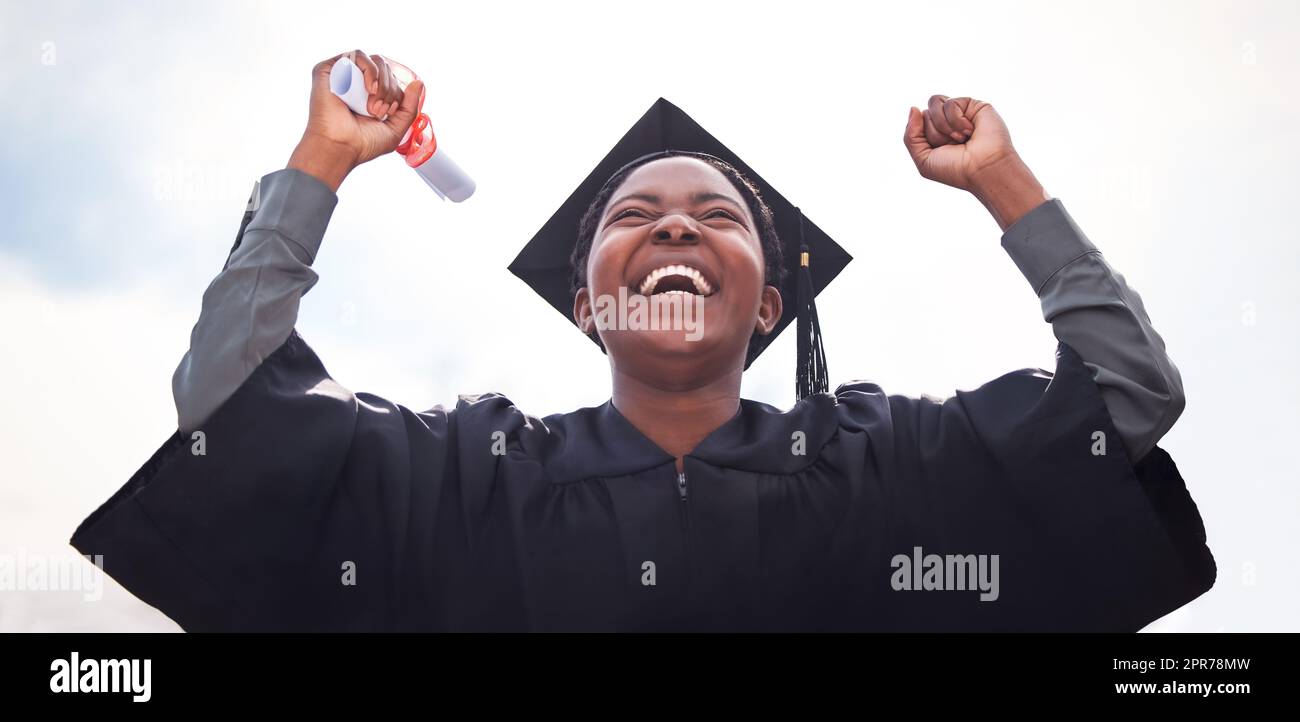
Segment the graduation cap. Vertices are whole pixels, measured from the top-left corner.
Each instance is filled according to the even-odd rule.
[[[712,156],[728,163],[749,178],[773,212],[775,226],[782,245],[787,272],[780,288],[784,303],[783,315],[770,334],[753,338],[745,369],[756,359],[786,326],[797,319],[798,353],[796,392],[799,398],[828,389],[826,364],[814,299],[853,258],[748,165],[679,108],[661,97],[626,133],[514,259],[508,268],[572,323],[573,300],[571,255],[578,241],[579,225],[585,211],[608,181],[624,167],[673,150]]]

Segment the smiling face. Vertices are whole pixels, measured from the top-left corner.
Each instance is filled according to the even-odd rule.
[[[587,262],[587,285],[575,295],[574,318],[586,334],[597,330],[615,368],[661,388],[680,390],[695,387],[742,369],[752,333],[769,334],[782,315],[780,291],[765,282],[765,262],[758,228],[747,203],[733,184],[717,169],[700,159],[680,156],[655,160],[633,170],[614,192],[599,216]],[[599,328],[596,319],[601,299],[619,298],[622,287],[624,298],[648,302],[656,296],[659,303],[672,295],[704,313],[693,333],[680,327],[661,330]]]

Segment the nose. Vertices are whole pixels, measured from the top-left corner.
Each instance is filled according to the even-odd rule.
[[[680,213],[670,213],[662,218],[652,231],[653,242],[671,245],[678,245],[693,244],[699,242],[699,234],[693,220]]]

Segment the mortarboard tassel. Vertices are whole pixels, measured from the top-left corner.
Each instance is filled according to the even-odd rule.
[[[799,219],[800,247],[800,264],[797,281],[797,352],[796,389],[797,401],[810,395],[828,391],[828,373],[820,326],[815,304],[815,293],[810,271],[810,251],[804,240],[802,214],[796,207],[795,211]]]

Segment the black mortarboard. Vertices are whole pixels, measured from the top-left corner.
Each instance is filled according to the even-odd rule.
[[[785,312],[772,333],[758,339],[745,367],[754,360],[789,323],[799,318],[797,397],[827,389],[826,368],[813,298],[825,288],[852,259],[849,254],[806,217],[748,165],[680,109],[661,97],[625,134],[514,259],[509,268],[571,322],[573,308],[571,255],[577,242],[580,221],[590,203],[611,176],[627,164],[649,154],[672,150],[709,154],[730,163],[753,182],[773,212],[776,229],[783,246],[787,274],[781,288]]]

